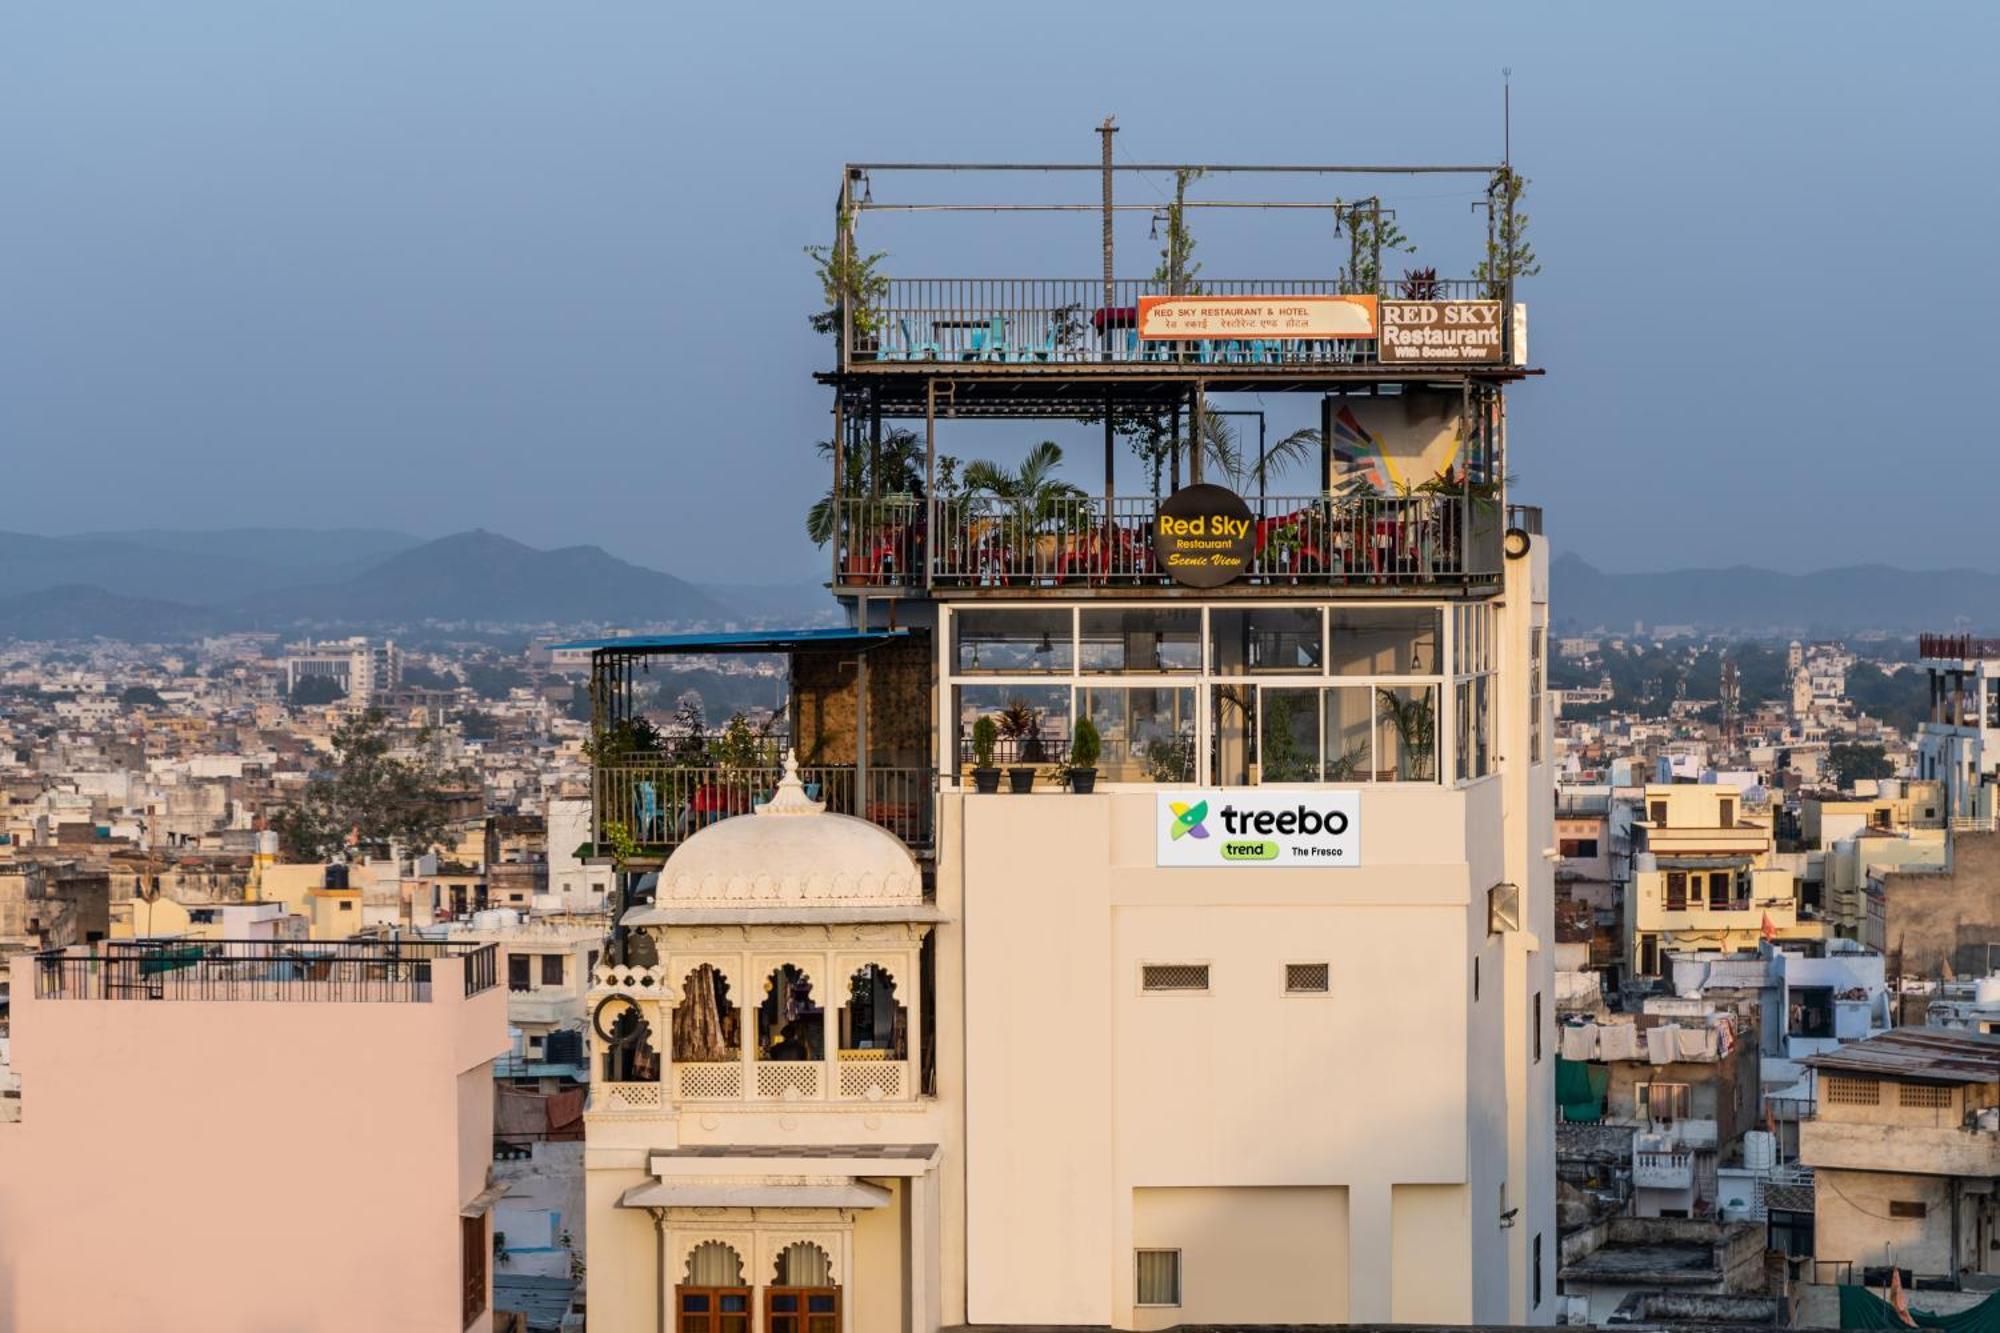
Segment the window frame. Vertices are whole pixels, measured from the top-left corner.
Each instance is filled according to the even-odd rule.
[[[1214,983],[1212,960],[1200,959],[1144,959],[1139,961],[1137,972],[1137,988],[1140,996],[1206,996],[1213,993]],[[1201,986],[1148,986],[1147,973],[1154,969],[1200,969],[1202,982]]]
[[[543,988],[559,988],[567,985],[567,956],[561,953],[546,953],[539,956],[538,984]],[[551,970],[555,975],[551,979]]]
[[[1331,960],[1321,959],[1284,960],[1280,968],[1281,992],[1286,998],[1325,998],[1331,995]],[[1316,969],[1321,971],[1322,980],[1320,985],[1308,987],[1293,986],[1293,969]]]
[[[1215,701],[1226,690],[1362,688],[1428,688],[1434,691],[1430,779],[1394,779],[1394,783],[1455,787],[1498,774],[1501,710],[1493,641],[1496,606],[1436,599],[1385,604],[1284,599],[1253,602],[1217,601],[1192,605],[1119,599],[1053,608],[1047,603],[1000,601],[942,605],[936,658],[943,704],[938,711],[937,754],[948,757],[940,775],[947,790],[970,790],[970,721],[965,719],[964,691],[979,688],[1000,696],[1017,690],[1039,704],[1035,691],[1047,692],[1049,714],[1066,705],[1062,734],[1066,738],[1082,710],[1085,693],[1119,689],[1192,690],[1193,771],[1184,782],[1099,779],[1099,789],[1155,790],[1175,786],[1361,787],[1375,785],[1372,768],[1367,779],[1272,781],[1235,781],[1216,765]],[[1084,667],[1082,616],[1131,611],[1198,615],[1199,667],[1118,671]],[[1055,609],[1070,616],[1070,663],[1067,671],[963,670],[958,669],[959,616],[989,612],[1031,612],[1047,615]],[[1432,672],[1417,674],[1346,675],[1333,673],[1334,618],[1341,613],[1391,608],[1435,616],[1437,642]],[[1318,615],[1320,647],[1318,669],[1223,670],[1214,647],[1215,613],[1235,610],[1306,611]],[[1480,743],[1471,750],[1485,762],[1452,765],[1454,738],[1461,730],[1454,686],[1462,679],[1470,686],[1463,725],[1480,729]],[[1039,766],[1061,765],[1067,740],[1052,743]],[[1370,748],[1372,760],[1385,724],[1371,707]],[[1260,695],[1250,694],[1251,733],[1262,727]],[[1463,662],[1477,668],[1462,678],[1456,669]],[[975,714],[988,706],[975,702]]]
[[[1184,1250],[1179,1247],[1151,1246],[1135,1246],[1133,1251],[1134,1261],[1134,1278],[1133,1301],[1135,1309],[1174,1309],[1185,1308],[1185,1292]],[[1172,1255],[1172,1299],[1168,1301],[1150,1301],[1142,1299],[1144,1292],[1140,1289],[1141,1277],[1139,1259],[1140,1255]]]

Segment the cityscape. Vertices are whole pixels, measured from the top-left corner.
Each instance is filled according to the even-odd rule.
[[[785,120],[784,189],[739,218],[688,172],[673,197],[728,261],[623,231],[441,156],[421,171],[431,203],[507,197],[498,226],[560,232],[575,294],[523,263],[533,314],[518,327],[474,296],[413,298],[377,332],[442,358],[411,375],[308,351],[366,291],[432,290],[388,259],[369,277],[303,220],[268,253],[325,258],[327,273],[258,274],[255,246],[209,262],[269,306],[270,375],[324,385],[327,441],[310,450],[232,434],[260,391],[207,380],[237,330],[160,364],[209,388],[155,390],[146,441],[121,462],[127,348],[19,326],[23,478],[0,530],[0,1330],[490,1330],[494,1333],[828,1333],[1588,1325],[1686,1329],[2000,1328],[2000,636],[2000,575],[1952,515],[1986,510],[1995,473],[1892,466],[1919,431],[1776,462],[1779,425],[1820,419],[1763,391],[1819,364],[1682,341],[1638,381],[1602,331],[1639,304],[1575,273],[1650,261],[1604,228],[1576,155],[1602,146],[1584,111],[1652,105],[1580,74],[1499,67],[1574,40],[1604,52],[1654,19],[1550,12],[1444,48],[1479,84],[1456,135],[1360,116],[1339,127],[1196,126],[1124,68],[1025,122],[918,126],[886,110]],[[357,13],[352,35],[241,12],[255,48],[189,29],[120,32],[106,61],[198,56],[224,104],[305,114],[328,71],[364,69],[443,146],[462,111],[557,113],[503,73],[559,67],[615,104],[639,54],[508,14],[464,87],[400,63],[450,45],[426,18]],[[746,284],[742,310],[705,297],[655,331],[683,409],[623,453],[615,344],[563,319],[718,276]],[[1764,433],[1727,474],[1665,458],[1653,417],[1706,401]],[[972,108],[1011,34],[941,84],[947,36],[854,20]],[[1779,61],[1810,99],[1860,37],[1820,34],[1793,50],[1752,19],[1734,59]],[[1810,159],[1822,132],[1732,79],[1770,153]],[[755,151],[769,105],[736,123],[651,127],[690,154]],[[1986,86],[1902,69],[1904,35],[1874,30],[1900,95],[1954,107]],[[263,168],[302,181],[375,133],[337,96],[315,160]],[[719,69],[814,58],[804,30],[714,45]],[[1633,417],[1616,472],[1594,472],[1575,439],[1609,404]],[[49,484],[51,463],[134,478],[90,512]],[[527,347],[585,377],[524,407]],[[635,164],[616,153],[560,187],[617,194]],[[1372,14],[1348,36],[1422,35],[1415,16]],[[475,228],[461,238],[470,291],[496,278]],[[367,439],[362,421],[423,416],[423,438]],[[1930,522],[1877,522],[1920,492],[1939,506]],[[68,94],[31,80],[22,101],[55,118]],[[1149,61],[1189,34],[1124,34]],[[1654,123],[1720,134],[1697,106]],[[162,193],[189,208],[227,172]],[[129,265],[177,288],[128,234]],[[69,61],[59,21],[30,44]],[[192,82],[162,105],[206,115]],[[542,160],[592,162],[581,137]],[[1993,23],[1957,12],[1966,48]]]

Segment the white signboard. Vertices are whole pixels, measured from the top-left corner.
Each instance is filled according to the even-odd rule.
[[[1170,791],[1159,794],[1156,821],[1156,864],[1163,867],[1248,867],[1333,868],[1360,864],[1360,792],[1348,790],[1297,791],[1236,788],[1204,791]]]

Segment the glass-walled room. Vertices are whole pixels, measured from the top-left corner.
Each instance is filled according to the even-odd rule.
[[[1098,784],[1242,785],[1470,782],[1492,771],[1496,729],[1494,620],[1488,604],[1301,605],[1234,602],[1224,605],[946,606],[941,640],[949,701],[940,752],[957,758],[947,771],[963,784],[979,753],[975,732],[984,718],[995,768],[1031,767],[1055,779],[1067,763],[1077,719],[1089,717],[1099,737]]]

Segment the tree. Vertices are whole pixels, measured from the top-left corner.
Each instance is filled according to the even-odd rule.
[[[922,499],[925,493],[925,461],[922,437],[904,427],[885,430],[878,452],[858,430],[850,431],[841,462],[841,494],[836,496],[832,487],[807,513],[807,533],[816,545],[824,545],[834,537],[839,500],[878,496],[908,496]],[[821,440],[816,447],[821,457],[832,461],[837,447],[835,440]],[[947,475],[956,465],[955,460],[940,457],[940,467]]]
[[[511,689],[528,685],[531,679],[526,671],[510,662],[504,661],[476,661],[463,667],[467,685],[483,699],[498,700],[506,698]]]
[[[466,709],[454,715],[463,736],[467,741],[481,741],[495,739],[500,733],[500,722],[493,714],[477,709]]]
[[[1494,177],[1488,188],[1487,206],[1496,214],[1487,246],[1486,256],[1475,272],[1475,278],[1483,284],[1489,299],[1507,299],[1512,280],[1540,274],[1541,265],[1527,237],[1529,216],[1518,207],[1529,180],[1504,167]]]
[[[1162,210],[1167,228],[1153,280],[1167,287],[1169,292],[1176,295],[1198,295],[1203,291],[1197,279],[1202,266],[1191,258],[1196,244],[1185,224],[1185,195],[1188,184],[1205,174],[1200,168],[1177,169],[1175,199]],[[1155,214],[1156,222],[1163,214]]]
[[[358,857],[386,855],[393,845],[418,855],[445,841],[449,826],[442,790],[461,777],[430,760],[406,760],[392,757],[385,715],[372,709],[344,723],[333,735],[335,757],[331,771],[310,781],[300,798],[277,813],[272,823],[287,854],[297,860],[318,860],[349,853]]]
[[[1381,283],[1380,257],[1383,252],[1401,251],[1414,254],[1416,250],[1390,213],[1383,209],[1379,197],[1335,205],[1336,232],[1346,230],[1350,246],[1349,259],[1341,274],[1344,283],[1358,293],[1375,293]]]
[[[978,460],[965,464],[964,485],[968,492],[989,494],[997,498],[1020,502],[1029,522],[1037,524],[1051,519],[1062,501],[1083,498],[1081,488],[1055,477],[1063,456],[1062,448],[1052,441],[1043,441],[1033,447],[1019,466],[1011,470],[989,460]]]
[[[458,681],[421,663],[406,661],[401,668],[400,680],[402,685],[415,689],[450,689],[458,687]]]
[[[1839,787],[1845,790],[1852,790],[1857,781],[1893,778],[1896,774],[1895,765],[1886,757],[1885,747],[1857,744],[1835,744],[1830,749],[1828,759]]]
[[[164,707],[164,700],[153,687],[141,685],[133,685],[125,688],[120,695],[120,703],[128,707]]]
[[[346,692],[334,677],[327,676],[305,676],[298,680],[291,691],[290,702],[295,707],[323,705],[336,702],[346,697]]]

